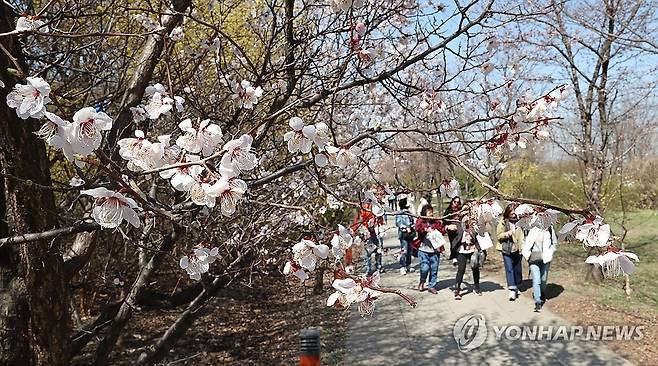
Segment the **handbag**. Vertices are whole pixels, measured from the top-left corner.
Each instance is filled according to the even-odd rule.
[[[408,215],[410,222],[410,226],[408,227],[408,231],[403,232],[402,237],[405,241],[410,242],[411,242],[415,239],[417,234],[414,227],[414,221],[412,217]]]

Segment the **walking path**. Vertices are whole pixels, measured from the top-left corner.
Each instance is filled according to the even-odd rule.
[[[396,295],[385,295],[378,301],[372,318],[362,318],[355,309],[351,311],[344,365],[522,365],[526,364],[543,365],[632,365],[628,361],[616,355],[599,341],[570,340],[540,341],[513,339],[517,336],[516,329],[509,328],[510,339],[502,338],[497,341],[494,327],[511,326],[569,326],[569,322],[550,311],[550,300],[540,313],[533,312],[533,300],[527,295],[531,293],[531,288],[515,301],[509,301],[504,279],[500,273],[493,273],[485,267],[481,275],[482,296],[477,296],[472,290],[472,279],[469,266],[466,272],[463,287],[467,292],[459,302],[454,299],[452,290],[456,269],[446,257],[442,258],[439,268],[439,292],[435,295],[414,289],[419,281],[418,262],[415,257],[413,263],[417,271],[404,276],[400,275],[395,254],[400,249],[395,230],[388,229],[383,245],[390,250],[383,258],[386,273],[382,274],[381,284],[387,287],[399,288],[416,299],[419,305],[414,309]],[[453,335],[453,327],[459,318],[474,314],[482,314],[486,322],[487,338],[481,346],[465,352],[460,350]],[[490,250],[490,257],[499,255],[496,251]],[[527,268],[524,264],[524,280],[527,276]]]

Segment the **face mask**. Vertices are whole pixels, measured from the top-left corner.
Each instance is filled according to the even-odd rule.
[[[512,223],[514,223],[518,222],[518,218],[517,217],[513,217],[508,220]]]

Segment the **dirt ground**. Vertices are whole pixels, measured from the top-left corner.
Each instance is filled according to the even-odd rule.
[[[344,335],[347,328],[347,312],[325,307],[326,300],[332,290],[326,287],[324,294],[313,294],[312,288],[304,288],[296,278],[269,277],[266,282],[262,280],[252,288],[236,285],[221,292],[204,310],[204,315],[199,318],[161,364],[168,365],[288,365],[298,363],[298,332],[305,327],[315,327],[321,330],[323,364],[339,364],[343,354]],[[143,347],[154,343],[175,320],[182,309],[164,311],[151,311],[146,314],[136,313],[124,338],[119,343],[110,363],[114,365],[132,365],[138,357]],[[92,363],[92,348],[89,354],[77,359],[76,365]]]

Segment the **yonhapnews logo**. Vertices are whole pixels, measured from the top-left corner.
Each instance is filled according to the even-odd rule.
[[[453,336],[461,352],[464,352],[475,349],[483,344],[487,337],[488,333],[485,317],[481,314],[469,314],[457,320],[453,328]]]

